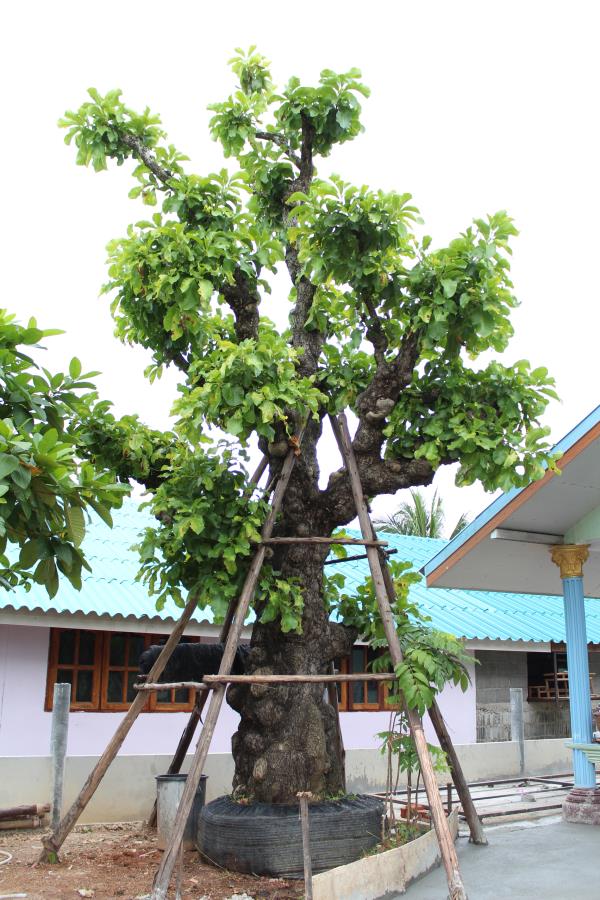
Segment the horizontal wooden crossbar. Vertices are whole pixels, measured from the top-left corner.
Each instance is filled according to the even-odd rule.
[[[313,683],[337,683],[348,682],[393,681],[396,677],[394,673],[363,673],[343,674],[331,675],[310,675],[306,674],[288,675],[206,675],[202,682],[185,681],[179,682],[139,684],[133,685],[137,691],[155,691],[187,689],[200,690],[208,690],[214,685],[230,683],[255,684]]]
[[[294,536],[292,537],[272,537],[262,540],[262,544],[288,544],[303,543],[355,545],[380,547],[388,546],[388,541],[370,540],[351,538],[344,538],[313,536]]]

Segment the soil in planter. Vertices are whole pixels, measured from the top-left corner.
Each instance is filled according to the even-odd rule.
[[[221,797],[205,806],[200,816],[198,830],[198,847],[203,859],[234,871],[289,878],[303,878],[302,839],[298,805],[275,805],[260,803],[244,805],[235,802],[229,797]],[[338,800],[309,804],[309,824],[312,867],[315,874],[353,861],[363,856],[381,840],[381,828],[384,805],[378,798],[364,795],[356,795]]]
[[[394,832],[388,835],[384,841],[379,843],[364,855],[371,856],[401,847],[426,834],[429,829],[423,825],[399,823],[395,826]]]

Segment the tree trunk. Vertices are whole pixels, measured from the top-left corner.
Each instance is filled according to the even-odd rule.
[[[319,798],[344,792],[344,772],[337,733],[336,713],[328,698],[324,685],[251,685],[231,685],[227,694],[228,703],[241,714],[241,723],[231,743],[235,762],[234,797],[273,803],[295,803],[298,791],[310,791]],[[303,634],[282,634],[277,623],[255,624],[248,671],[252,673],[273,674],[325,674],[332,660],[349,654],[355,635],[351,630],[329,622],[323,601],[323,564],[328,552],[328,546],[294,545],[279,551],[281,570],[285,577],[294,576],[301,582],[304,600]]]

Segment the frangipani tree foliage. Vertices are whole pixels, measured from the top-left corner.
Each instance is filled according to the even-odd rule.
[[[33,318],[23,327],[5,309],[0,309],[0,584],[5,588],[30,587],[32,580],[44,586],[51,597],[57,593],[60,573],[77,588],[81,587],[82,568],[90,569],[80,546],[85,533],[86,510],[93,510],[110,525],[110,510],[121,505],[126,486],[116,483],[111,471],[82,459],[78,449],[81,422],[93,417],[97,396],[89,379],[98,373],[82,373],[81,361],[72,358],[67,373],[52,373],[36,364],[29,354],[44,338],[61,332],[40,329]]]
[[[109,293],[118,337],[151,350],[150,381],[168,365],[181,372],[174,433],[166,436],[146,429],[136,420],[97,416],[87,432],[89,457],[112,465],[122,478],[135,477],[148,488],[158,527],[147,531],[141,546],[142,576],[162,601],[191,590],[220,615],[239,584],[265,513],[265,498],[249,489],[244,448],[254,439],[268,458],[270,480],[277,476],[290,441],[304,428],[298,458],[276,528],[284,536],[328,535],[354,518],[355,510],[348,474],[339,468],[322,488],[319,483],[319,447],[325,416],[349,408],[357,419],[353,444],[364,489],[368,497],[430,482],[439,466],[458,462],[460,484],[480,480],[489,489],[523,483],[540,476],[550,458],[540,417],[553,391],[546,370],[521,361],[508,367],[495,360],[477,368],[477,356],[505,350],[512,331],[509,316],[516,303],[509,276],[509,242],[517,231],[505,212],[477,220],[445,248],[421,236],[419,217],[409,195],[352,186],[339,177],[320,177],[318,161],[361,133],[361,102],[368,94],[357,69],[341,74],[325,69],[314,87],[293,78],[280,90],[274,86],[267,61],[253,48],[231,60],[238,85],[229,97],[211,107],[210,131],[231,163],[219,173],[195,175],[184,155],[168,142],[157,115],[128,109],[118,91],[89,91],[89,100],[60,121],[80,163],[100,169],[131,162],[133,182],[130,197],[145,204],[149,213],[109,246]],[[231,687],[227,698],[243,717],[233,742],[236,794],[284,803],[306,788],[318,794],[337,793],[342,782],[333,715],[319,688],[307,687]],[[329,588],[322,575],[327,546],[295,544],[275,548],[256,600],[250,668],[270,672],[324,672],[332,659],[347,652],[358,630],[350,615],[345,625],[328,621]],[[289,290],[268,299],[275,271],[288,271]],[[264,313],[268,305],[287,326],[280,328]]]

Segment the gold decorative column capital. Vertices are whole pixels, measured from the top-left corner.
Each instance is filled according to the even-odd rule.
[[[585,544],[565,544],[551,547],[551,556],[552,560],[560,569],[560,578],[567,578],[582,577],[583,571],[583,565],[589,557],[589,545]]]

